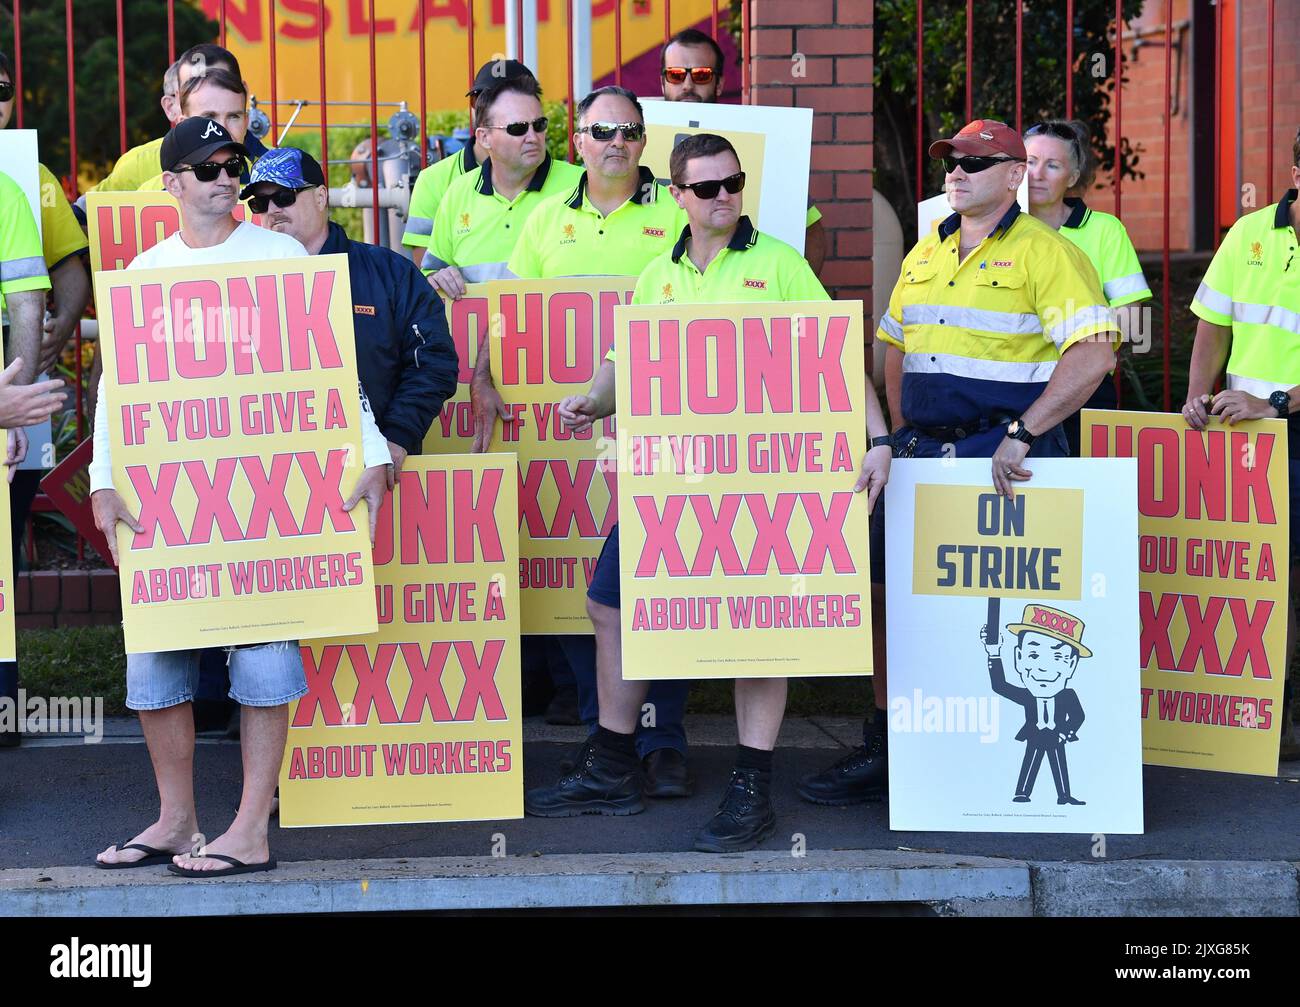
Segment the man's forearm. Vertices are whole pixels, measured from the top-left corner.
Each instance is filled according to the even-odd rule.
[[[90,299],[90,284],[84,267],[77,256],[71,256],[55,267],[50,276],[52,286],[51,297],[51,312],[54,322],[54,333],[61,346],[72,336]]]
[[[1113,365],[1115,355],[1109,341],[1083,341],[1073,345],[1063,354],[1042,394],[1024,413],[1021,418],[1027,429],[1036,435],[1051,429],[1079,410],[1098,387]]]
[[[1198,322],[1189,369],[1188,398],[1212,393],[1214,385],[1222,373],[1226,363],[1231,343],[1231,330],[1202,319]]]
[[[41,343],[45,298],[45,290],[16,292],[6,295],[6,305],[10,319],[10,334],[6,364],[19,357],[23,358],[23,365],[15,380],[14,384],[30,384],[35,378]]]
[[[480,341],[471,380],[471,386],[478,386],[484,384],[488,387],[494,387],[490,367],[490,354],[488,344],[488,333],[485,329]]]
[[[887,345],[885,361],[885,382],[887,403],[889,407],[892,429],[896,430],[905,425],[901,402],[901,390],[904,355],[903,351],[891,345]]]
[[[603,360],[587,396],[595,403],[594,419],[600,419],[614,414],[616,404],[615,385],[615,367],[613,362]]]

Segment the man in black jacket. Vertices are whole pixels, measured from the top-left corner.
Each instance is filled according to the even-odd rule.
[[[1018,803],[1028,803],[1041,763],[1046,756],[1056,788],[1058,805],[1082,805],[1086,803],[1071,796],[1065,744],[1078,740],[1077,732],[1085,717],[1075,690],[1066,687],[1082,657],[1091,657],[1091,652],[1082,642],[1084,624],[1075,616],[1040,604],[1027,605],[1022,622],[1007,627],[1008,631],[1018,637],[1013,659],[1025,687],[1015,687],[1007,681],[1001,656],[1002,638],[994,645],[981,633],[988,657],[988,668],[993,692],[1022,706],[1025,722],[1015,739],[1027,743],[1013,800]]]
[[[263,214],[263,225],[298,239],[311,254],[347,254],[349,262],[358,373],[379,427],[389,441],[394,481],[409,453],[419,454],[424,435],[457,385],[458,361],[441,301],[411,261],[389,249],[349,239],[341,226],[328,220],[328,188],[321,167],[310,154],[289,146],[270,151],[256,163],[240,199],[248,199],[253,212]]]

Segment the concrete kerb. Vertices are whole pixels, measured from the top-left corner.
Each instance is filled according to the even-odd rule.
[[[933,906],[940,912],[968,915],[1027,915],[1032,909],[1029,865],[1017,861],[885,851],[811,851],[805,856],[765,852],[721,856],[691,853],[646,855],[623,854],[298,862],[281,864],[273,873],[202,882],[170,876],[161,868],[107,872],[92,867],[0,870],[0,916],[220,915],[458,910],[854,903]]]
[[[1300,877],[1297,864],[1281,862],[1157,861],[1041,863],[893,851],[810,851],[803,857],[767,852],[719,856],[699,854],[626,854],[294,862],[265,875],[209,881],[174,878],[159,868],[113,872],[88,867],[0,870],[0,916],[230,915],[460,910],[829,904],[927,907],[943,915],[980,916],[1300,916]]]

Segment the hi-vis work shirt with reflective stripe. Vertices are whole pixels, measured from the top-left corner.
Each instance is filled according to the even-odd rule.
[[[41,240],[28,198],[19,185],[7,175],[0,173],[0,306],[5,295],[34,290],[45,290],[50,288]]]
[[[686,214],[648,168],[641,166],[634,196],[604,217],[587,199],[587,176],[585,170],[572,192],[544,200],[530,215],[507,265],[511,275],[528,280],[575,276],[638,275],[653,258],[670,250],[687,221]]]
[[[1003,416],[1017,417],[1041,395],[1062,353],[1077,341],[1106,332],[1120,339],[1112,311],[1103,298],[1096,271],[1078,248],[1013,203],[991,235],[959,263],[960,215],[954,213],[907,255],[876,336],[903,351],[902,409],[907,423],[924,428],[954,427]]]
[[[649,263],[642,272],[636,284],[631,304],[726,303],[757,301],[822,301],[831,299],[804,258],[791,246],[754,228],[748,216],[742,216],[731,240],[700,273],[685,250],[691,231],[689,225],[683,229],[673,249]]]
[[[1191,305],[1192,313],[1211,323],[1232,329],[1232,345],[1227,367],[1228,386],[1265,399],[1272,391],[1300,385],[1300,251],[1289,214],[1298,194],[1293,188],[1276,204],[1243,216],[1233,225],[1216,252]]]
[[[486,160],[482,166],[454,180],[439,205],[431,240],[420,267],[427,273],[452,265],[458,267],[467,282],[484,282],[507,277],[506,264],[522,232],[528,216],[548,197],[571,192],[583,172],[580,167],[553,159],[547,154],[527,186],[511,201],[499,193],[493,185],[491,159]]]
[[[1082,199],[1068,198],[1064,201],[1073,210],[1058,233],[1083,251],[1098,273],[1104,296],[1112,308],[1149,299],[1153,296],[1141,268],[1136,251],[1122,222],[1115,216],[1088,208]]]
[[[407,223],[402,236],[402,243],[407,246],[428,247],[439,206],[451,183],[460,176],[478,167],[471,139],[462,149],[426,167],[419,173],[410,198]]]

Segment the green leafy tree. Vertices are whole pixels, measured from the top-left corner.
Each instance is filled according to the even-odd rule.
[[[101,176],[120,154],[116,0],[78,0],[73,6],[73,50],[76,61],[76,137],[80,166],[92,176]],[[24,127],[38,129],[41,159],[58,174],[68,173],[70,150],[68,128],[66,19],[63,3],[22,4],[21,13],[22,64],[24,95]],[[159,103],[163,74],[169,62],[166,5],[156,0],[125,0],[124,9],[125,85],[128,142],[132,145],[157,137],[169,127]],[[193,44],[218,38],[218,26],[189,2],[175,4],[175,42],[178,55]],[[0,48],[14,59],[12,8],[8,3],[0,11]]]
[[[875,0],[875,184],[896,209],[909,238],[915,239],[915,202],[942,189],[941,165],[924,157],[924,192],[916,194],[916,0]],[[1114,87],[1113,0],[1076,0],[1073,27],[1073,113],[1090,125],[1101,183],[1109,185],[1116,152],[1107,137]],[[934,138],[951,135],[965,123],[966,85],[966,3],[962,0],[928,0],[924,5],[923,151]],[[1066,117],[1066,0],[1023,0],[1022,123],[1026,128],[1039,119]],[[973,5],[973,116],[1015,123],[1015,0],[983,0]],[[1122,138],[1122,172],[1129,177],[1143,177],[1138,166],[1142,147]],[[1140,15],[1144,0],[1123,0],[1125,21]]]

